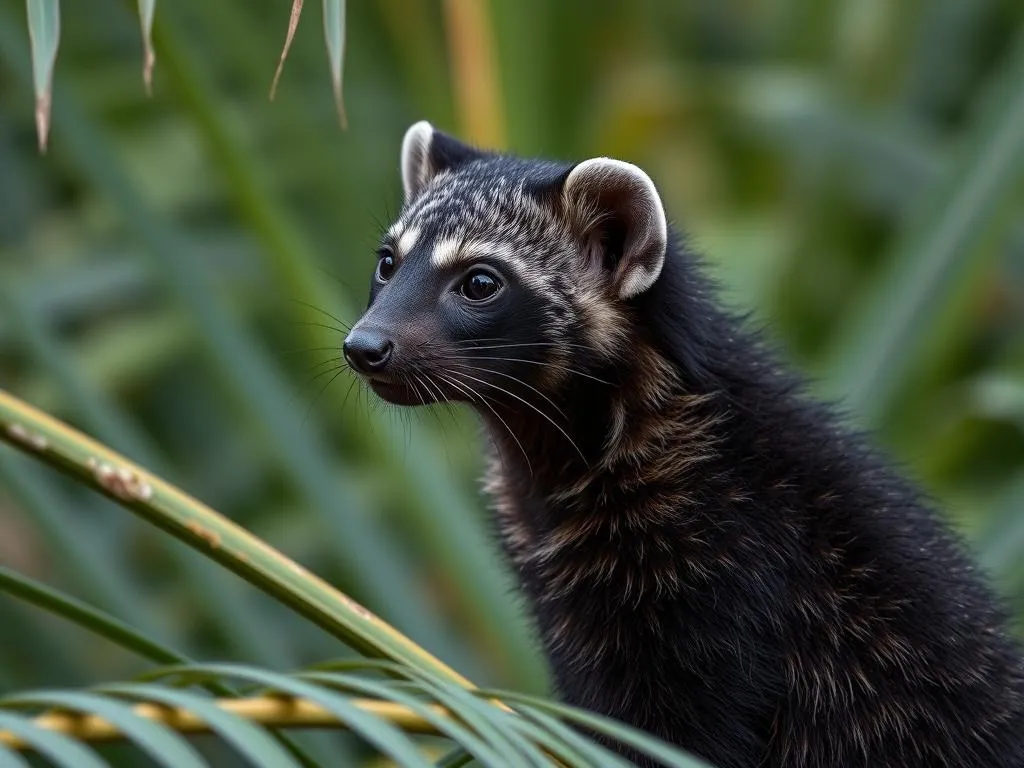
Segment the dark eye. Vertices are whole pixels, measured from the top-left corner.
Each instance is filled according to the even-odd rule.
[[[387,282],[394,274],[396,267],[394,256],[390,250],[386,249],[382,249],[379,253],[379,259],[377,267],[377,278],[382,282]]]
[[[490,273],[482,270],[475,270],[466,276],[460,286],[460,291],[464,297],[472,301],[480,302],[489,299],[497,293],[501,285],[497,278]]]

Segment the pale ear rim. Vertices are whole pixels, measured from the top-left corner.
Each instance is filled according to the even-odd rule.
[[[428,167],[430,162],[430,151],[435,131],[433,126],[428,120],[420,120],[409,127],[404,135],[401,147],[401,174],[405,199],[408,204],[422,189],[431,175]]]
[[[602,156],[588,159],[576,164],[567,175],[562,187],[563,199],[570,201],[575,194],[574,186],[581,182],[600,185],[601,177],[627,179],[639,186],[640,195],[650,210],[650,218],[643,238],[632,243],[634,250],[654,253],[654,264],[634,263],[625,257],[616,269],[614,277],[619,287],[619,297],[624,300],[632,298],[650,288],[660,275],[668,245],[668,223],[662,200],[655,184],[648,174],[640,167],[622,160]]]

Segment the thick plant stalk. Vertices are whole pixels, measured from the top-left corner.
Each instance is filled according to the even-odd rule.
[[[467,688],[474,686],[466,679],[359,604],[228,519],[74,429],[0,390],[0,439],[92,487],[128,509],[214,559],[362,653],[416,667]]]
[[[225,712],[259,725],[274,728],[346,728],[345,724],[328,710],[312,702],[280,696],[267,696],[238,699],[219,699],[214,704]],[[64,734],[79,741],[92,742],[112,741],[124,738],[125,734],[114,724],[99,716],[58,713],[48,713],[33,718],[33,723],[42,728]],[[438,731],[427,720],[403,705],[371,699],[353,699],[349,702],[369,715],[387,721],[409,733],[437,735]],[[210,725],[194,713],[182,708],[144,703],[132,707],[134,714],[165,726],[179,733],[207,733],[211,731]],[[29,748],[29,744],[8,732],[0,731],[0,745],[20,750]],[[440,716],[449,716],[449,712],[438,706],[431,706]]]

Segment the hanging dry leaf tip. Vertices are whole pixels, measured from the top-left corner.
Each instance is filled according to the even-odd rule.
[[[303,0],[293,0],[285,44],[282,50],[272,83],[269,96],[271,101],[275,98],[278,82],[282,72],[284,64],[293,41],[294,36],[301,13],[303,4]]]

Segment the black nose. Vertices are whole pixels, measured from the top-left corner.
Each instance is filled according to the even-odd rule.
[[[373,330],[354,330],[346,339],[343,345],[343,350],[345,357],[349,363],[356,371],[366,374],[382,371],[386,366],[392,354],[393,342],[381,333]]]

